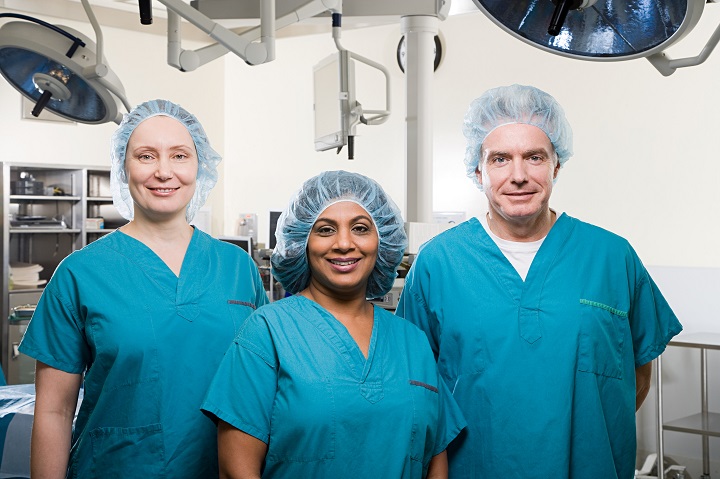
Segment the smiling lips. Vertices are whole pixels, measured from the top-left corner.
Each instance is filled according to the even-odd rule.
[[[328,261],[337,269],[342,271],[346,271],[354,269],[354,266],[361,260],[357,259],[343,258],[339,258],[337,259],[329,259]]]
[[[163,195],[169,194],[175,191],[179,190],[179,187],[171,188],[163,187],[165,188],[154,188],[148,187],[149,190],[155,193],[157,193]]]

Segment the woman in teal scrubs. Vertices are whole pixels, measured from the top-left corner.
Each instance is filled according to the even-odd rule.
[[[407,243],[403,220],[397,207],[376,182],[359,174],[336,171],[325,172],[307,181],[277,222],[277,244],[271,259],[275,276],[292,296],[262,308],[249,317],[222,362],[203,404],[203,410],[218,423],[218,440],[221,476],[235,478],[339,478],[343,477],[424,478],[447,478],[446,447],[466,424],[439,375],[429,343],[420,330],[365,299],[383,296],[390,290]]]
[[[241,249],[215,239],[188,224],[216,182],[220,157],[211,147],[199,120],[179,106],[161,99],[142,104],[127,114],[113,137],[111,182],[114,204],[129,223],[71,255],[61,262],[43,293],[19,350],[37,360],[36,383],[37,398],[32,437],[32,477],[124,478],[209,478],[218,476],[216,430],[198,410],[215,368],[248,314],[268,301],[253,260]],[[72,424],[80,386],[84,384],[84,397],[72,435]]]

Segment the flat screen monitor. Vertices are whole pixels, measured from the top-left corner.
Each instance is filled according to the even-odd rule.
[[[276,238],[275,234],[278,220],[282,212],[280,211],[270,211],[269,224],[269,249],[274,249],[276,245]]]
[[[218,239],[238,246],[252,256],[253,243],[252,237],[248,236],[219,236]]]
[[[351,127],[351,105],[355,105],[355,92],[353,63],[349,58],[348,51],[340,51],[329,56],[313,67],[314,121],[315,151],[321,151],[341,147],[347,144],[349,132]]]

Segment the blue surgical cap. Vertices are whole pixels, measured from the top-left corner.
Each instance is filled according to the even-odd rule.
[[[464,119],[463,132],[467,140],[465,156],[466,173],[482,191],[482,186],[477,178],[476,173],[481,157],[481,146],[487,136],[495,129],[504,125],[521,123],[535,126],[543,131],[548,137],[554,148],[561,166],[573,155],[573,139],[572,130],[559,103],[550,95],[534,87],[515,84],[491,89],[472,102]]]
[[[407,244],[407,238],[404,228],[404,222],[399,209],[378,183],[371,179],[362,175],[345,171],[328,171],[320,174],[306,181],[295,195],[278,220],[276,231],[276,246],[271,256],[272,273],[288,293],[295,294],[305,289],[310,283],[310,271],[306,252],[308,240],[311,230],[320,214],[329,206],[340,201],[352,201],[364,208],[372,218],[379,235],[379,244],[376,264],[368,280],[366,296],[370,298],[380,297],[386,294],[392,287],[397,274],[397,268],[403,257]]]
[[[111,189],[114,205],[125,219],[132,220],[134,216],[134,203],[130,194],[125,165],[127,144],[132,133],[137,126],[146,119],[160,115],[168,116],[178,121],[186,127],[194,143],[198,159],[198,171],[196,181],[196,190],[186,210],[186,218],[189,223],[199,208],[204,204],[209,193],[216,183],[218,178],[217,167],[221,160],[221,156],[211,147],[205,131],[196,117],[180,106],[167,100],[157,99],[140,104],[124,116],[120,125],[113,135],[111,145]]]

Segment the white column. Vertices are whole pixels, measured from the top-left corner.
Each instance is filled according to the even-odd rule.
[[[438,31],[439,20],[436,16],[406,16],[401,18],[401,30],[405,37],[407,58],[405,67],[406,97],[406,194],[407,222],[431,222],[433,209],[433,163],[432,92],[434,65],[434,38]]]

